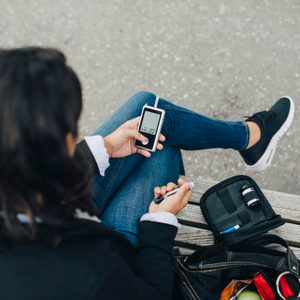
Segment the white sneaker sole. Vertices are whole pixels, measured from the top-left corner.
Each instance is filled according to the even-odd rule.
[[[272,138],[267,148],[261,158],[253,165],[248,165],[245,163],[246,167],[246,171],[255,172],[259,172],[263,171],[268,167],[269,167],[274,156],[277,144],[281,137],[285,134],[292,123],[294,117],[295,111],[295,106],[293,101],[290,97],[286,96],[285,96],[281,98],[285,98],[289,99],[290,103],[290,111],[286,120],[282,125],[275,135]]]

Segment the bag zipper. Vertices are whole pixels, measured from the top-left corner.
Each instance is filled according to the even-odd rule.
[[[182,282],[182,287],[185,291],[189,298],[189,299],[194,300],[198,300],[201,298],[196,298],[193,293],[193,292],[190,288],[188,283],[185,281]]]
[[[237,266],[258,266],[267,267],[269,266],[258,264],[259,263],[247,262],[240,261],[237,261],[233,262],[219,263],[209,264],[205,264],[198,267],[202,269],[215,268],[227,268]]]
[[[180,266],[186,271],[192,273],[202,273],[200,272],[206,273],[215,271],[220,270],[222,270],[237,266],[257,266],[261,267],[270,268],[270,266],[252,262],[238,261],[233,262],[229,262],[223,263],[225,262],[209,264],[202,265],[204,264],[200,264],[197,270],[192,270],[186,267],[179,261]],[[209,269],[211,270],[206,270]]]
[[[189,280],[184,272],[180,269],[179,265],[183,266],[180,261],[180,259],[177,259],[177,267],[181,275],[184,277],[185,281],[182,281],[183,287],[186,291],[192,300],[201,300],[201,299],[197,294],[193,288]]]

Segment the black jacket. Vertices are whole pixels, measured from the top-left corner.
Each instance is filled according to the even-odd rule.
[[[173,283],[172,262],[172,248],[177,230],[175,226],[147,221],[139,223],[139,246],[135,250],[129,242],[120,235],[100,223],[88,220],[77,219],[67,226],[56,228],[41,224],[38,229],[39,239],[33,243],[16,243],[10,248],[0,254],[0,300],[7,300],[48,300],[105,299],[171,299]],[[78,150],[95,168],[93,158],[85,142],[80,142]]]

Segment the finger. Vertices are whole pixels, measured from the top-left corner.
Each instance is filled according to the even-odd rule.
[[[159,139],[159,141],[164,142],[166,139],[164,135],[160,134]]]
[[[157,197],[161,194],[161,192],[160,187],[155,187],[154,190],[154,196]]]
[[[151,153],[149,151],[141,149],[139,149],[138,148],[137,153],[143,156],[148,158],[151,157]]]
[[[166,194],[167,191],[167,187],[166,186],[162,186],[161,189],[161,193],[162,195]]]
[[[170,191],[178,187],[175,183],[171,182],[170,181],[167,185],[167,191]]]
[[[180,205],[181,206],[181,210],[187,206],[188,202],[189,201],[182,201]]]
[[[137,131],[138,130],[132,129],[128,129],[128,128],[124,130],[124,133],[126,137],[135,138],[137,140],[141,141],[142,143],[145,142],[145,143],[149,141],[148,140],[147,137],[144,136]]]
[[[182,199],[182,202],[184,206],[186,206],[191,198],[192,196],[192,192],[193,191],[189,190]]]
[[[121,126],[125,128],[135,129],[137,128],[140,121],[140,116],[139,116],[135,118],[127,121]]]
[[[184,197],[190,189],[189,184],[186,183],[182,185],[179,189],[177,193],[179,198],[181,199],[184,198]]]
[[[178,181],[178,183],[180,186],[184,184],[185,182],[185,180],[181,178],[179,178]]]
[[[162,150],[163,149],[163,145],[159,143],[158,142],[157,148],[158,150]]]
[[[191,194],[187,194],[182,200],[181,202],[181,206],[182,208],[186,207],[190,200],[191,196]]]

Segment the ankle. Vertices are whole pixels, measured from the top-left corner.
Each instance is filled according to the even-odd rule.
[[[247,149],[253,146],[260,140],[261,136],[261,132],[260,128],[256,123],[251,121],[247,121],[246,123],[247,123],[249,130],[249,141],[248,145],[246,149]]]

